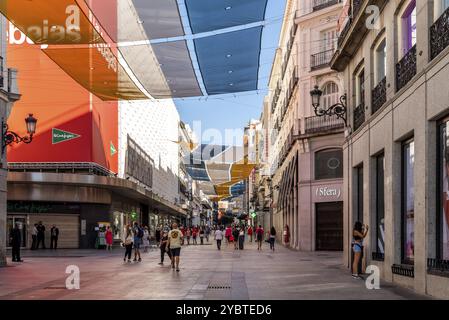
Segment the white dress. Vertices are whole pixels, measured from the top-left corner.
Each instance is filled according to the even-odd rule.
[[[144,233],[143,240],[142,238],[143,244],[144,249],[145,247],[149,247],[150,245],[149,237],[149,233],[148,230],[145,230]]]

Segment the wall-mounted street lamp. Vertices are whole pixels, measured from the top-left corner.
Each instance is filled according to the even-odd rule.
[[[312,106],[314,107],[314,111],[317,116],[332,116],[334,115],[340,118],[344,121],[346,128],[347,126],[347,107],[346,103],[347,101],[347,97],[346,93],[339,98],[340,102],[335,104],[331,106],[326,109],[320,105],[321,97],[323,93],[318,86],[315,86],[314,90],[311,91],[310,94],[312,98]]]
[[[17,144],[22,142],[28,144],[32,142],[33,136],[35,134],[36,130],[37,119],[33,117],[33,114],[29,114],[29,115],[25,120],[28,136],[20,137],[17,133],[8,130],[8,125],[5,123],[3,123],[3,137],[2,152],[4,153],[6,146],[11,145],[9,144],[15,143]]]

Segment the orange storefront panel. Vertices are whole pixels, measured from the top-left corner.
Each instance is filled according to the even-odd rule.
[[[26,132],[24,120],[29,113],[33,113],[38,120],[37,132],[31,144],[21,144],[8,147],[8,162],[94,162],[114,172],[118,171],[118,103],[114,101],[103,101],[84,88],[64,71],[41,50],[41,46],[32,44],[15,26],[9,25],[9,30],[7,52],[7,58],[8,67],[19,69],[18,85],[22,98],[14,106],[8,119],[9,129],[25,136]]]

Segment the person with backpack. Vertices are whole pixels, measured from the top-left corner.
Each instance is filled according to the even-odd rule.
[[[137,222],[136,223],[135,221],[133,230],[134,236],[134,250],[135,248],[134,255],[134,260],[132,261],[136,262],[136,261],[140,262],[142,261],[140,252],[140,248],[142,244],[142,240],[144,235],[144,232]]]
[[[258,250],[262,250],[262,244],[264,235],[264,231],[261,225],[259,225],[259,226],[256,230],[256,239],[258,246]]]

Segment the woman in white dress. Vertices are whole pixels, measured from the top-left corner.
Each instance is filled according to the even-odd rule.
[[[148,252],[148,248],[150,247],[150,237],[149,230],[147,226],[145,226],[144,230],[144,234],[142,240],[143,242],[144,252]]]

